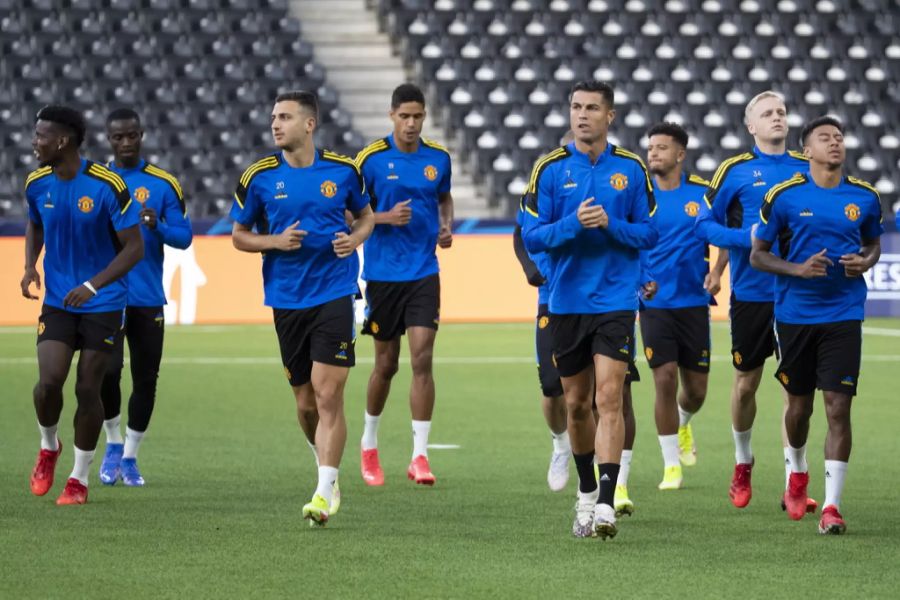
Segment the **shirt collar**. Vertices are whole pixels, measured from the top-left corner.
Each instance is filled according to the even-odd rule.
[[[582,152],[577,149],[574,140],[565,146],[569,150],[570,154],[578,160],[592,166],[598,165],[604,161],[612,152],[613,146],[611,142],[607,141],[606,147],[602,153],[597,158],[596,163],[592,163],[588,154]]]

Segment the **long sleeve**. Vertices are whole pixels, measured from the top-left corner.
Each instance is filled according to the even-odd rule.
[[[192,230],[190,221],[187,216],[183,201],[170,193],[165,196],[163,213],[157,223],[156,233],[164,244],[180,249],[187,249],[192,244]]]
[[[554,222],[552,220],[552,184],[553,170],[548,167],[539,172],[533,188],[528,191],[524,202],[525,213],[523,217],[523,241],[527,251],[533,253],[542,252],[559,247],[573,240],[581,232],[583,228],[577,217],[576,211]]]
[[[536,288],[546,283],[546,279],[528,253],[525,248],[522,233],[521,226],[517,223],[513,236],[513,240],[514,252],[526,276],[528,283]]]
[[[701,203],[699,215],[694,224],[695,235],[701,239],[721,248],[740,248],[749,250],[752,246],[751,230],[752,226],[744,228],[727,228],[727,212],[730,204],[734,199],[734,195],[729,187],[728,180],[721,181],[721,177],[717,175],[713,181],[720,181],[718,187],[710,186],[707,190]]]

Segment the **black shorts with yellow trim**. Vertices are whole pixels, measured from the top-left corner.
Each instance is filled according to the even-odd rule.
[[[282,360],[286,376],[292,386],[300,386],[310,381],[313,361],[334,366],[351,367],[355,365],[355,328],[354,299],[350,296],[345,296],[314,307],[302,309],[273,309],[275,327],[279,343]]]
[[[439,326],[440,312],[440,279],[438,273],[418,280],[399,282],[368,281],[365,292],[367,307],[362,333],[373,336],[376,340],[387,341],[395,339],[403,335],[408,327],[420,326],[437,330]]]
[[[557,369],[562,377],[574,376],[593,364],[593,356],[598,354],[627,363],[633,362],[633,356],[635,317],[634,311],[627,310],[596,314],[550,314],[550,326]]]
[[[78,313],[68,311],[44,304],[39,318],[37,344],[46,341],[60,341],[74,350],[90,350],[108,353],[112,353],[121,335],[124,310],[90,313]]]
[[[789,394],[800,396],[814,393],[816,389],[856,396],[860,370],[862,337],[861,321],[842,321],[829,323],[800,325],[776,322],[777,339],[780,361],[775,376]]]
[[[774,302],[748,302],[737,300],[732,293],[730,305],[731,333],[732,341],[732,358],[734,367],[741,371],[751,371],[763,366],[765,362],[776,350],[774,330]]]
[[[542,303],[538,308],[538,312],[536,320],[535,339],[538,374],[542,392],[545,397],[555,397],[563,395],[563,391],[559,373],[554,363],[552,338],[549,323],[550,319],[548,305]]]
[[[644,353],[650,367],[654,369],[666,363],[675,362],[682,368],[702,373],[708,373],[710,364],[710,319],[708,306],[700,306],[670,309],[666,308],[646,308],[641,310],[639,319],[644,349]]]

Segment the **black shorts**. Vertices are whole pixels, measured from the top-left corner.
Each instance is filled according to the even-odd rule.
[[[273,309],[275,327],[279,343],[282,360],[286,376],[292,386],[300,386],[310,381],[313,361],[336,366],[351,367],[355,365],[355,321],[353,296],[345,296],[320,305],[304,309]]]
[[[780,360],[775,376],[790,395],[806,395],[814,393],[817,389],[856,396],[860,368],[862,336],[860,320],[804,325],[776,323]]]
[[[736,300],[732,293],[730,307],[733,366],[740,371],[751,371],[763,366],[767,358],[771,356],[776,350],[774,330],[774,302],[747,302]]]
[[[559,374],[553,356],[551,332],[549,326],[549,317],[548,305],[544,304],[539,306],[536,324],[536,346],[538,373],[543,396],[552,397],[564,395]],[[632,352],[625,378],[625,385],[640,381],[640,376],[634,360],[634,344],[632,344]]]
[[[440,311],[440,279],[438,273],[418,280],[405,282],[394,282],[372,281],[367,282],[365,293],[367,305],[362,333],[373,336],[376,340],[387,341],[395,339],[403,335],[408,327],[419,326],[437,330],[439,325]]]
[[[613,359],[628,363],[633,361],[633,353],[635,318],[634,312],[628,310],[597,314],[570,314],[550,315],[550,326],[553,343],[554,357],[558,371],[562,377],[574,376],[592,364],[594,355],[599,354]]]
[[[62,342],[74,350],[90,350],[109,353],[113,351],[120,336],[123,323],[123,310],[93,313],[75,313],[44,304],[39,319],[37,344],[49,340]]]
[[[710,364],[710,322],[708,305],[673,309],[647,308],[640,311],[640,325],[644,348],[644,353],[651,368],[656,368],[666,363],[677,362],[678,366],[693,371],[708,373]]]
[[[535,338],[538,375],[543,395],[547,397],[554,397],[563,395],[563,391],[559,373],[554,362],[551,333],[549,326],[549,313],[547,304],[541,304],[538,308],[536,323]]]

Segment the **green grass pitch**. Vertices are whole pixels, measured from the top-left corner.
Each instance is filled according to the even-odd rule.
[[[172,327],[168,329],[156,411],[139,459],[148,484],[142,489],[101,486],[97,477],[103,441],[92,469],[89,505],[57,508],[54,502],[72,465],[73,374],[68,383],[60,433],[66,446],[53,490],[42,499],[30,496],[28,478],[39,443],[30,393],[37,376],[32,329],[0,330],[0,597],[13,598],[413,597],[418,598],[624,598],[895,597],[900,563],[900,448],[897,374],[900,367],[900,320],[870,320],[865,325],[879,330],[865,337],[860,393],[853,410],[855,441],[842,509],[849,526],[846,537],[818,536],[812,515],[792,523],[778,507],[784,477],[779,423],[783,397],[767,366],[752,443],[757,459],[752,503],[744,511],[732,508],[726,495],[734,462],[728,402],[731,377],[726,324],[714,323],[713,365],[708,403],[693,422],[700,461],[685,473],[685,488],[676,492],[656,491],[663,468],[652,415],[652,381],[645,361],[638,361],[643,381],[634,387],[638,432],[629,488],[637,513],[621,519],[619,536],[611,541],[575,540],[570,535],[575,491],[574,466],[567,491],[550,493],[545,480],[551,445],[541,414],[533,357],[533,329],[527,325],[445,325],[438,336],[435,371],[438,397],[431,442],[461,447],[430,451],[437,482],[433,489],[417,488],[404,477],[412,446],[407,399],[410,369],[401,365],[378,439],[387,483],[380,489],[365,488],[359,476],[358,446],[373,345],[367,337],[357,343],[359,365],[352,370],[346,396],[349,435],[342,470],[343,507],[324,530],[311,530],[299,516],[315,485],[315,466],[295,420],[292,398],[278,359],[272,326]],[[809,446],[812,497],[823,501],[824,410],[818,399]]]

